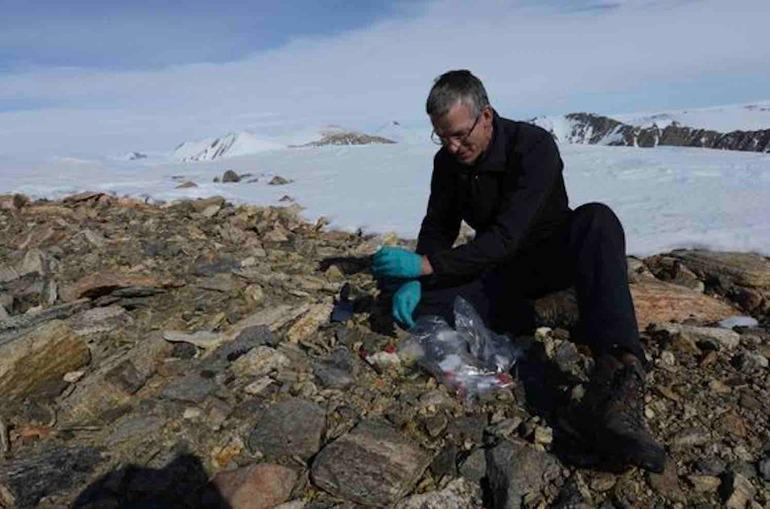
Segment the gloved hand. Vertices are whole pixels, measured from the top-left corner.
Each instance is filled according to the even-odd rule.
[[[392,313],[394,318],[400,323],[410,329],[415,324],[412,315],[418,304],[421,298],[421,282],[414,280],[405,283],[397,290],[393,297],[392,306]]]
[[[422,271],[422,256],[401,248],[385,246],[375,253],[373,257],[372,272],[375,278],[387,277],[406,278],[415,278],[420,276]]]

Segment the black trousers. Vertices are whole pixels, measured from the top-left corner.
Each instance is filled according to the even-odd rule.
[[[440,315],[453,325],[453,304],[456,296],[460,295],[471,303],[488,325],[498,333],[522,334],[534,329],[533,299],[558,290],[575,286],[580,318],[575,340],[588,344],[594,355],[620,350],[635,353],[644,363],[644,353],[640,342],[636,317],[628,285],[625,246],[625,235],[620,221],[609,207],[600,203],[587,203],[572,211],[568,221],[545,240],[524,248],[509,262],[476,278],[463,280],[438,278],[431,284],[424,284],[422,298],[414,314],[415,318],[424,315]]]

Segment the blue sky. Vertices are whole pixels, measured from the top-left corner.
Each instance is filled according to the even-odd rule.
[[[74,66],[117,69],[156,68],[169,65],[199,62],[224,62],[237,60],[251,53],[281,46],[294,37],[328,35],[368,25],[397,15],[397,3],[366,0],[287,1],[277,2],[231,0],[226,2],[170,0],[166,1],[140,0],[124,1],[112,0],[0,0],[0,70],[7,72],[31,67]]]
[[[18,151],[33,153],[80,153],[170,149],[182,141],[246,129],[267,135],[332,123],[366,130],[392,120],[419,125],[427,123],[422,106],[433,77],[450,68],[469,68],[484,80],[493,103],[502,114],[515,118],[582,111],[617,113],[678,109],[770,99],[770,33],[765,25],[770,16],[768,0],[481,0],[472,3],[455,0],[380,2],[357,0],[255,2],[168,1],[0,0],[0,154]]]

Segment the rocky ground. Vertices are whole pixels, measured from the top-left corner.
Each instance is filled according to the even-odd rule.
[[[569,432],[563,417],[580,397],[593,361],[568,339],[577,313],[569,290],[536,302],[541,329],[517,340],[529,347],[527,359],[517,367],[514,386],[469,403],[456,397],[424,372],[403,362],[396,351],[407,335],[392,325],[387,302],[368,273],[369,256],[383,243],[402,243],[397,239],[327,231],[323,219],[312,225],[298,219],[298,207],[274,208],[235,206],[217,198],[155,206],[94,192],[55,201],[32,201],[19,195],[0,198],[0,507],[208,507],[308,509],[366,507],[433,508],[510,507],[770,507],[770,323],[770,260],[753,254],[676,251],[641,260],[629,258],[629,278],[651,366],[647,410],[649,425],[670,454],[667,469],[661,476],[610,465],[597,458]],[[353,315],[349,320],[331,322],[330,315],[345,282]],[[715,323],[731,315],[753,315],[759,326],[720,328]]]

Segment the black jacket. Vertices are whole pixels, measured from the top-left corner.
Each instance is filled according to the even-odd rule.
[[[427,256],[437,276],[467,276],[479,274],[504,262],[521,250],[545,238],[568,218],[570,211],[562,173],[563,165],[558,149],[551,135],[540,127],[499,117],[495,111],[493,118],[493,136],[489,147],[473,166],[463,166],[443,147],[435,156],[428,207],[418,238],[417,253]],[[474,240],[451,249],[459,233],[461,220],[465,220],[476,232]]]

